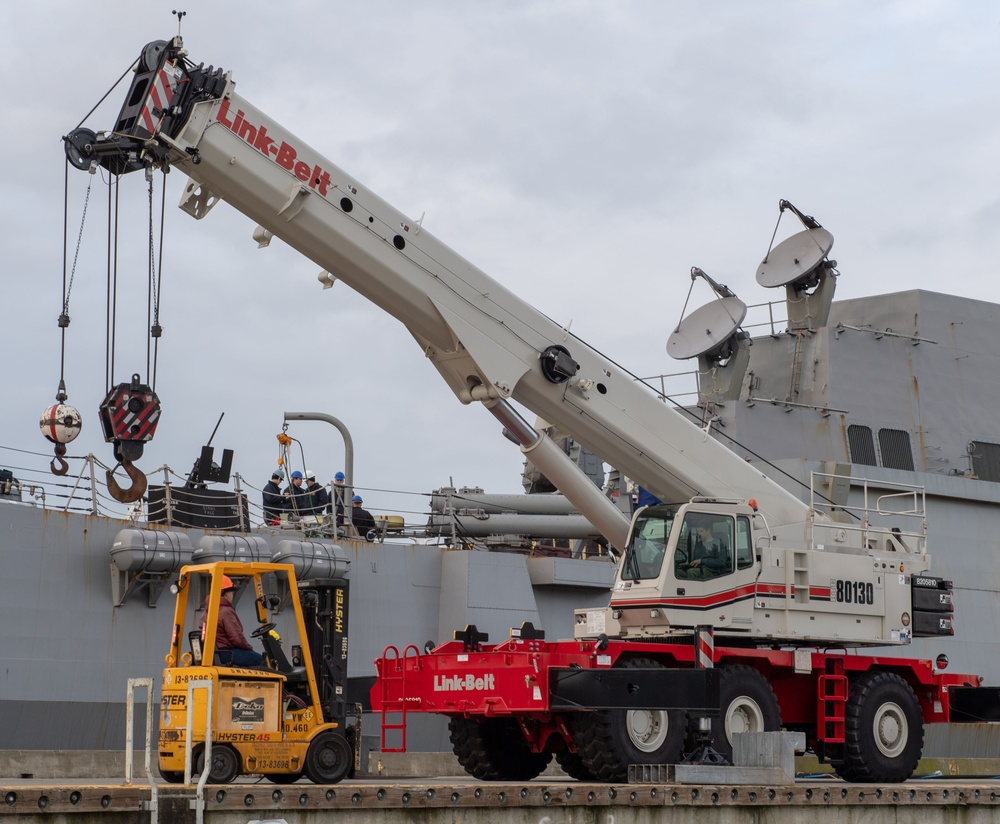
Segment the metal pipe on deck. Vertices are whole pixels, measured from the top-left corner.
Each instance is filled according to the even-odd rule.
[[[487,514],[507,514],[557,516],[579,515],[579,510],[561,493],[512,494],[508,493],[486,493],[479,489],[458,488],[440,488],[432,492],[430,508],[433,514],[452,513],[481,512]]]

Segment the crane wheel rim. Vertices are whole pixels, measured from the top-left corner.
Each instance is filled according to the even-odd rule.
[[[873,740],[880,753],[887,758],[894,758],[899,756],[905,749],[909,739],[909,729],[905,713],[900,705],[894,702],[886,702],[879,707],[873,718]]]
[[[750,732],[765,732],[765,722],[763,710],[758,702],[747,696],[740,696],[730,703],[725,716],[725,730],[728,741],[732,744],[734,734]]]
[[[640,751],[650,753],[657,751],[666,742],[669,732],[669,721],[667,712],[663,710],[652,710],[644,709],[627,711],[626,719],[627,735],[632,744]]]

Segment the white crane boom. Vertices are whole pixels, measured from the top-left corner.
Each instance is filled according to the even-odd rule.
[[[806,523],[809,507],[669,406],[633,376],[498,283],[234,92],[232,75],[188,63],[177,38],[147,45],[117,128],[110,135],[66,138],[70,159],[82,167],[96,159],[115,172],[165,163],[190,175],[180,207],[202,219],[218,199],[225,201],[267,230],[257,235],[278,237],[403,323],[462,403],[513,399],[550,422],[665,501],[683,501],[695,496],[755,500],[772,528]]]

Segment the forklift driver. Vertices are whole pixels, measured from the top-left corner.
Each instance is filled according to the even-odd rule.
[[[244,635],[242,624],[235,608],[232,603],[236,586],[228,576],[223,576],[223,588],[219,609],[215,643],[216,651],[215,657],[217,665],[226,666],[258,667],[262,665],[263,656],[254,650]],[[204,639],[204,626],[207,610],[201,619],[202,636]]]

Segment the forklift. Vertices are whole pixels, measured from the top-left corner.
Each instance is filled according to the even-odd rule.
[[[360,767],[360,706],[349,707],[345,697],[348,649],[348,582],[342,578],[321,578],[299,581],[291,564],[220,562],[183,567],[174,586],[176,601],[171,642],[162,679],[158,767],[163,779],[176,784],[204,770],[206,748],[210,750],[208,783],[228,785],[244,774],[263,775],[275,784],[291,784],[303,775],[316,784],[335,784]],[[241,600],[248,613],[250,597],[258,626],[248,633],[248,640],[262,644],[263,660],[259,666],[234,666],[230,651],[215,648],[223,590],[233,590],[232,602],[239,615]],[[278,624],[290,640],[290,657],[284,652]],[[349,714],[356,723],[348,726]]]

